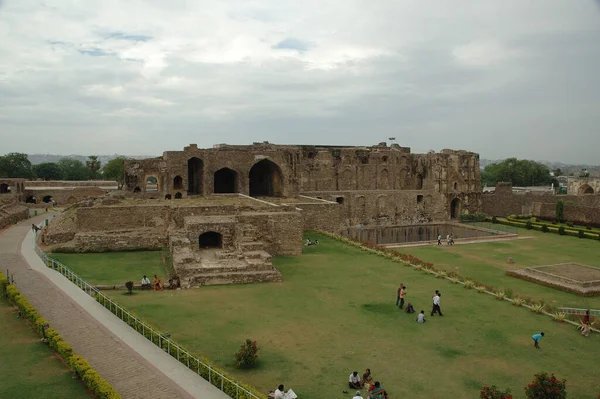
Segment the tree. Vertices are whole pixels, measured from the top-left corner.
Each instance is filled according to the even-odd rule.
[[[85,165],[80,161],[75,159],[69,158],[62,158],[58,163],[61,170],[63,180],[87,180],[88,176],[88,171]]]
[[[98,171],[100,170],[101,166],[101,162],[99,161],[97,156],[88,156],[88,160],[86,161],[86,165],[89,175],[89,179],[94,179],[99,177]]]
[[[487,165],[481,175],[482,183],[493,186],[498,182],[510,182],[515,186],[530,186],[549,185],[553,183],[557,184],[557,181],[551,176],[547,167],[537,162],[528,160],[519,160],[515,158],[509,158],[501,162]]]
[[[556,220],[560,223],[562,223],[564,220],[564,203],[562,200],[558,200],[556,204],[556,208],[555,212]]]
[[[0,156],[0,177],[17,178],[26,178],[28,179],[32,177],[32,167],[31,163],[28,158],[27,154],[19,153],[9,153],[4,156]]]
[[[123,187],[124,181],[124,164],[125,158],[121,157],[117,157],[117,158],[110,160],[105,166],[103,170],[103,178],[108,179],[113,179],[117,182],[119,190]]]
[[[60,180],[62,177],[62,172],[60,167],[57,163],[53,163],[47,162],[48,163],[43,163],[33,166],[33,170],[35,177],[40,178],[44,180]]]
[[[554,176],[562,176],[563,174],[562,170],[559,168],[558,168],[554,170]]]

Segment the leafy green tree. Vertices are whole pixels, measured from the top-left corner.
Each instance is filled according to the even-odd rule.
[[[90,179],[95,179],[100,177],[98,171],[100,170],[101,166],[101,162],[99,161],[97,156],[88,156],[88,160],[86,161],[86,165]]]
[[[39,164],[33,166],[33,170],[35,177],[45,180],[60,180],[62,177],[62,171],[60,167],[57,163],[46,162]]]
[[[61,170],[63,180],[88,180],[88,170],[84,164],[80,161],[75,159],[69,158],[62,158],[58,163]]]
[[[564,220],[564,203],[562,200],[558,200],[556,204],[556,208],[555,212],[556,220],[560,223],[562,223]]]
[[[19,153],[9,153],[4,156],[0,156],[0,177],[17,178],[25,178],[29,179],[32,178],[32,167],[31,163],[28,158],[27,154]]]
[[[498,182],[510,182],[515,186],[532,186],[549,185],[557,182],[550,174],[547,167],[537,162],[528,160],[519,160],[515,158],[509,158],[504,161],[486,166],[481,175],[482,182],[489,186],[493,186]]]
[[[554,175],[557,176],[562,176],[563,174],[562,170],[559,168],[558,168],[554,170]]]
[[[124,164],[125,158],[121,157],[117,157],[117,158],[110,160],[105,166],[103,170],[103,178],[117,181],[118,187],[120,190],[123,186],[124,182]]]

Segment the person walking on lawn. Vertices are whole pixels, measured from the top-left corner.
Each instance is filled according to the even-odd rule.
[[[397,290],[397,297],[396,306],[399,306],[401,295],[401,291],[403,287],[403,283],[400,283],[400,284]]]
[[[540,349],[539,344],[540,341],[545,334],[543,333],[545,332],[542,332],[538,334],[534,334],[532,337],[534,341],[534,347],[538,349]]]
[[[402,285],[400,286],[399,297],[400,299],[399,308],[402,309],[405,302],[405,291],[406,287]]]
[[[441,295],[437,289],[433,298],[433,305],[431,313],[431,317],[435,315],[433,314],[437,312],[440,316],[443,316],[442,312],[441,314],[440,303],[440,297]]]

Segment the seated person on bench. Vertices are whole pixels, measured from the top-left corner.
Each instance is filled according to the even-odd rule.
[[[144,289],[149,289],[151,288],[151,284],[149,279],[148,279],[146,275],[144,275],[142,280],[141,283],[141,288]]]

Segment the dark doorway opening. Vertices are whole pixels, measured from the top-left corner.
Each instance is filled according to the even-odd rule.
[[[231,169],[227,168],[223,168],[214,173],[214,193],[237,193],[237,172]]]
[[[265,159],[252,166],[249,175],[249,189],[250,196],[258,197],[261,196],[282,196],[283,192],[283,184],[281,170],[276,164],[269,160]]]
[[[50,195],[43,197],[43,202],[46,203],[51,203],[53,201],[52,196],[48,196]]]
[[[141,191],[140,187],[135,187],[133,191],[135,193],[140,193]]]
[[[344,204],[344,197],[337,197],[336,200],[337,203],[340,204]]]
[[[26,203],[30,203],[35,204],[37,203],[37,201],[36,197],[32,196],[27,196],[25,200]]]
[[[457,198],[456,198],[452,200],[450,207],[450,215],[451,219],[457,219],[460,213],[460,200]]]
[[[9,186],[7,184],[3,183],[1,184],[0,185],[0,194],[6,194],[10,192],[9,190]]]
[[[175,177],[173,181],[173,189],[176,190],[183,190],[183,180],[181,176],[175,176]]]
[[[171,194],[167,194],[166,196],[165,194],[165,200],[171,200],[172,198]]]
[[[188,195],[202,195],[203,191],[203,161],[197,157],[193,157],[188,160]]]
[[[182,198],[182,194],[181,192],[177,192],[175,195],[175,199],[180,199]]]
[[[199,248],[203,249],[208,248],[222,248],[222,234],[215,232],[207,232],[199,235]]]

